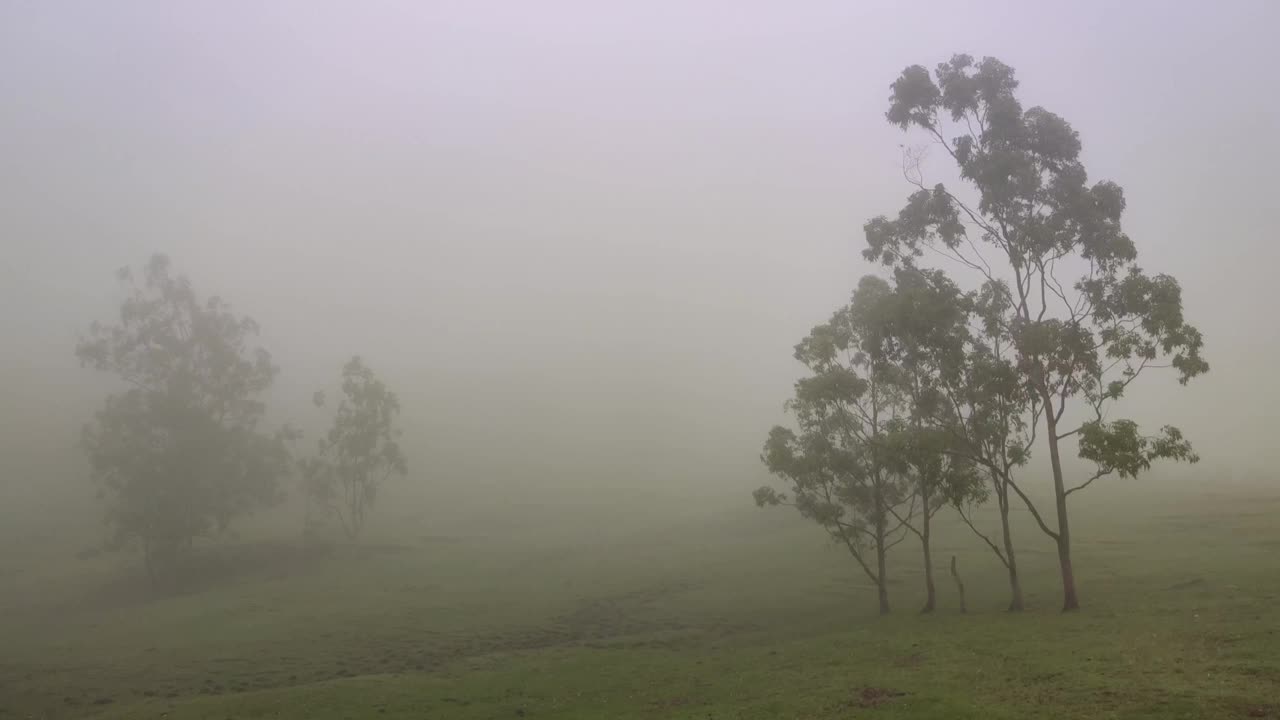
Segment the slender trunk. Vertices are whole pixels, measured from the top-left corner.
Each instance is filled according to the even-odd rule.
[[[957,558],[953,555],[951,559],[950,568],[951,574],[957,585],[960,604],[960,610],[961,614],[967,614],[967,606],[964,585],[957,570]]]
[[[887,577],[886,546],[887,534],[888,510],[883,492],[883,483],[882,470],[877,466],[873,467],[871,476],[875,516],[875,540],[877,560],[877,583],[879,610],[880,615],[890,614],[887,585],[888,581]],[[879,439],[879,401],[876,383],[872,382],[870,387],[871,397],[871,428],[874,445]]]
[[[878,592],[879,612],[882,616],[890,613],[890,608],[887,587],[887,579],[885,574],[886,564],[885,551],[883,542],[879,542],[877,549],[878,581]]]
[[[1056,429],[1057,422],[1052,411],[1051,399],[1046,389],[1042,389],[1042,396],[1045,402],[1045,416],[1051,466],[1053,476],[1058,527],[1057,547],[1061,573],[1063,592],[1063,612],[1077,610],[1079,606],[1070,552],[1070,535],[1066,494]]]
[[[998,502],[1002,526],[1002,536],[1008,573],[1010,589],[1010,602],[1008,612],[1021,612],[1024,608],[1023,595],[1018,572],[1009,519],[1009,502],[1007,486],[998,497]]]
[[[935,611],[936,593],[933,574],[930,540],[930,514],[926,505],[922,520],[921,542],[923,554],[926,592],[926,602],[920,613],[925,614]]]
[[[878,591],[879,613],[884,616],[890,613],[887,585],[888,583],[886,571],[887,564],[886,555],[886,529],[887,523],[883,512],[880,512],[876,521],[877,586]],[[883,505],[877,492],[877,505]]]

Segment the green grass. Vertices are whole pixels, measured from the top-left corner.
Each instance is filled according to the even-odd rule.
[[[919,561],[909,541],[894,551],[893,617],[875,617],[874,594],[846,557],[790,513],[740,505],[714,512],[674,504],[658,510],[633,502],[555,510],[535,507],[486,516],[482,531],[466,509],[417,516],[385,507],[376,536],[327,554],[304,552],[284,534],[256,533],[204,550],[186,592],[157,595],[147,590],[133,559],[106,556],[75,560],[75,550],[38,537],[14,538],[0,566],[0,718],[657,718],[1239,718],[1280,716],[1280,492],[1164,492],[1157,503],[1103,489],[1098,505],[1075,512],[1083,612],[1060,614],[1052,549],[1023,517],[1018,527],[1030,611],[1007,615],[1001,566],[960,528],[944,523],[936,552],[941,567],[956,554],[969,591],[970,615],[959,615],[950,578],[941,574],[939,612],[922,618]]]

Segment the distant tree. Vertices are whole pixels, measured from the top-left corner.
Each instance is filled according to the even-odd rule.
[[[995,59],[957,55],[930,74],[923,66],[909,66],[893,84],[887,119],[901,128],[919,128],[947,153],[972,191],[968,198],[942,184],[926,185],[917,156],[908,158],[905,176],[917,189],[894,220],[881,216],[866,223],[867,258],[902,266],[917,266],[927,249],[981,275],[990,288],[1005,295],[998,321],[1013,343],[1015,369],[1034,397],[1044,424],[1056,509],[1056,527],[1051,527],[1028,498],[1019,493],[1041,529],[1057,543],[1063,590],[1063,610],[1075,610],[1079,604],[1071,557],[1068,496],[1106,475],[1133,476],[1157,459],[1196,460],[1190,445],[1176,429],[1167,426],[1154,436],[1143,435],[1130,420],[1107,421],[1106,409],[1148,368],[1173,367],[1183,384],[1207,370],[1201,333],[1183,319],[1180,285],[1170,275],[1147,275],[1136,263],[1136,247],[1119,225],[1125,204],[1122,188],[1110,181],[1088,184],[1078,134],[1060,117],[1040,107],[1024,109],[1015,94],[1018,84],[1011,68]],[[1092,476],[1073,487],[1066,484],[1060,450],[1060,441],[1079,435],[1079,456],[1096,464]],[[1072,405],[1086,413],[1082,420],[1066,414]],[[1075,280],[1058,279],[1069,272]]]
[[[906,536],[905,526],[915,513],[914,486],[895,457],[890,437],[894,417],[904,415],[905,396],[891,379],[872,339],[865,311],[889,290],[885,281],[868,276],[861,281],[850,304],[836,312],[828,323],[816,327],[795,349],[795,357],[813,373],[795,383],[795,395],[786,406],[794,413],[799,432],[778,425],[771,430],[761,458],[770,471],[790,484],[789,494],[765,485],[753,493],[757,505],[790,505],[826,530],[835,541],[843,545],[878,590],[879,612],[889,613],[887,551]]]
[[[121,305],[118,325],[93,324],[75,350],[81,364],[116,375],[124,385],[88,423],[82,436],[93,476],[108,504],[107,518],[118,546],[138,541],[153,582],[175,567],[196,538],[224,531],[235,517],[278,499],[278,480],[289,471],[286,431],[271,436],[258,430],[265,409],[260,397],[278,373],[266,351],[247,347],[258,326],[249,318],[236,316],[218,297],[201,300],[186,277],[172,275],[169,259],[155,254],[137,278],[127,267],[117,275],[130,294]]]
[[[399,400],[358,356],[352,358],[342,369],[341,397],[330,430],[319,440],[317,454],[300,462],[304,491],[308,499],[308,530],[314,519],[310,511],[313,503],[325,512],[338,518],[348,538],[354,539],[358,536],[375,501],[379,487],[393,474],[407,475],[407,461],[398,442],[400,432],[395,423],[400,410]],[[313,399],[318,408],[325,405],[324,392],[317,392]]]

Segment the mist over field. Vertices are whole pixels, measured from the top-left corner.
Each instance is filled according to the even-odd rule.
[[[916,624],[919,562],[914,536],[892,552],[895,618],[873,616],[874,586],[818,526],[789,509],[756,509],[750,493],[775,479],[760,450],[806,370],[793,346],[847,303],[863,275],[894,276],[863,256],[869,219],[895,215],[915,188],[903,157],[919,158],[921,187],[965,182],[940,144],[886,122],[892,83],[911,65],[932,68],[961,52],[1016,68],[1019,101],[1059,114],[1079,136],[1090,183],[1109,179],[1124,189],[1123,226],[1143,271],[1177,278],[1184,318],[1202,333],[1210,371],[1183,386],[1173,371],[1146,372],[1106,413],[1152,429],[1174,424],[1194,446],[1199,464],[1157,462],[1134,478],[1106,477],[1071,499],[1084,610],[1122,624],[1238,601],[1214,636],[1248,637],[1234,694],[1218,705],[1149,677],[1111,688],[1136,704],[1117,717],[1280,717],[1280,644],[1257,628],[1274,625],[1277,586],[1276,373],[1274,170],[1280,162],[1280,97],[1270,89],[1279,6],[1269,2],[998,3],[460,2],[14,2],[0,4],[0,540],[0,601],[20,642],[0,652],[0,718],[118,716],[318,717],[277,692],[317,693],[350,716],[417,716],[412,693],[441,696],[437,717],[851,717],[830,694],[911,717],[1005,717],[967,693],[966,652],[1093,654],[1059,617],[1055,547],[1014,498],[1032,628],[1026,645],[1004,646],[1004,567],[944,507],[935,564],[942,612],[956,613],[946,563],[959,552],[976,623]],[[266,349],[280,373],[265,387],[259,431],[296,427],[295,454],[307,455],[334,421],[344,364],[357,355],[398,400],[394,440],[408,465],[400,475],[392,456],[360,537],[332,533],[333,556],[303,558],[303,469],[281,470],[281,501],[246,513],[192,552],[218,552],[218,572],[176,592],[150,591],[137,552],[114,552],[81,430],[129,380],[76,356],[93,323],[121,322],[120,268],[142,270],[159,253],[202,302],[214,295],[259,326],[246,347]],[[593,675],[585,700],[564,700],[587,668],[722,678],[733,654],[782,652],[801,672],[859,642],[901,643],[903,660],[865,662],[866,682],[799,685],[760,699],[741,687],[698,685],[630,703],[614,675]],[[254,636],[253,625],[288,657],[379,656],[397,642],[448,648],[437,657],[264,672],[261,680],[223,681],[215,658],[248,656],[203,635],[178,650],[183,632]],[[1044,436],[1037,437],[1019,481],[1044,509],[1055,501]],[[1158,650],[1115,638],[1114,662],[1191,655],[1201,635]],[[1062,451],[1069,486],[1093,473],[1072,442]],[[1196,595],[1133,608],[1125,602],[1184,583]],[[1099,686],[1067,679],[1046,693],[1092,688],[1074,712],[1093,714]],[[586,648],[642,637],[624,660]],[[963,291],[978,289],[980,275],[940,261]],[[218,608],[271,613],[217,627]],[[311,623],[347,628],[323,642]],[[1093,417],[1087,405],[1064,416],[1077,425]],[[951,694],[931,705],[930,677]],[[1041,682],[1008,669],[1018,688]],[[263,542],[284,559],[253,556]],[[1142,698],[1169,695],[1176,709]]]

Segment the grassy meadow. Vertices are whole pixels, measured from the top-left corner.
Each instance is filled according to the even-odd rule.
[[[893,616],[876,617],[874,590],[839,549],[786,508],[755,509],[744,491],[717,504],[651,498],[532,495],[502,511],[456,502],[421,512],[387,501],[360,542],[320,550],[301,547],[295,523],[264,519],[230,539],[202,547],[181,592],[155,593],[148,588],[136,557],[97,553],[37,518],[7,531],[0,566],[0,718],[167,718],[173,720],[241,718],[656,719],[1033,718],[1280,718],[1280,490],[1202,485],[1162,490],[1153,501],[1136,488],[1102,487],[1074,516],[1083,612],[1059,613],[1053,549],[1024,516],[1017,526],[1029,611],[1007,615],[1003,569],[965,528],[943,519],[936,542],[940,609],[932,616],[916,615],[922,596],[917,547],[910,539],[894,549]],[[971,612],[961,616],[946,564],[957,555]]]

